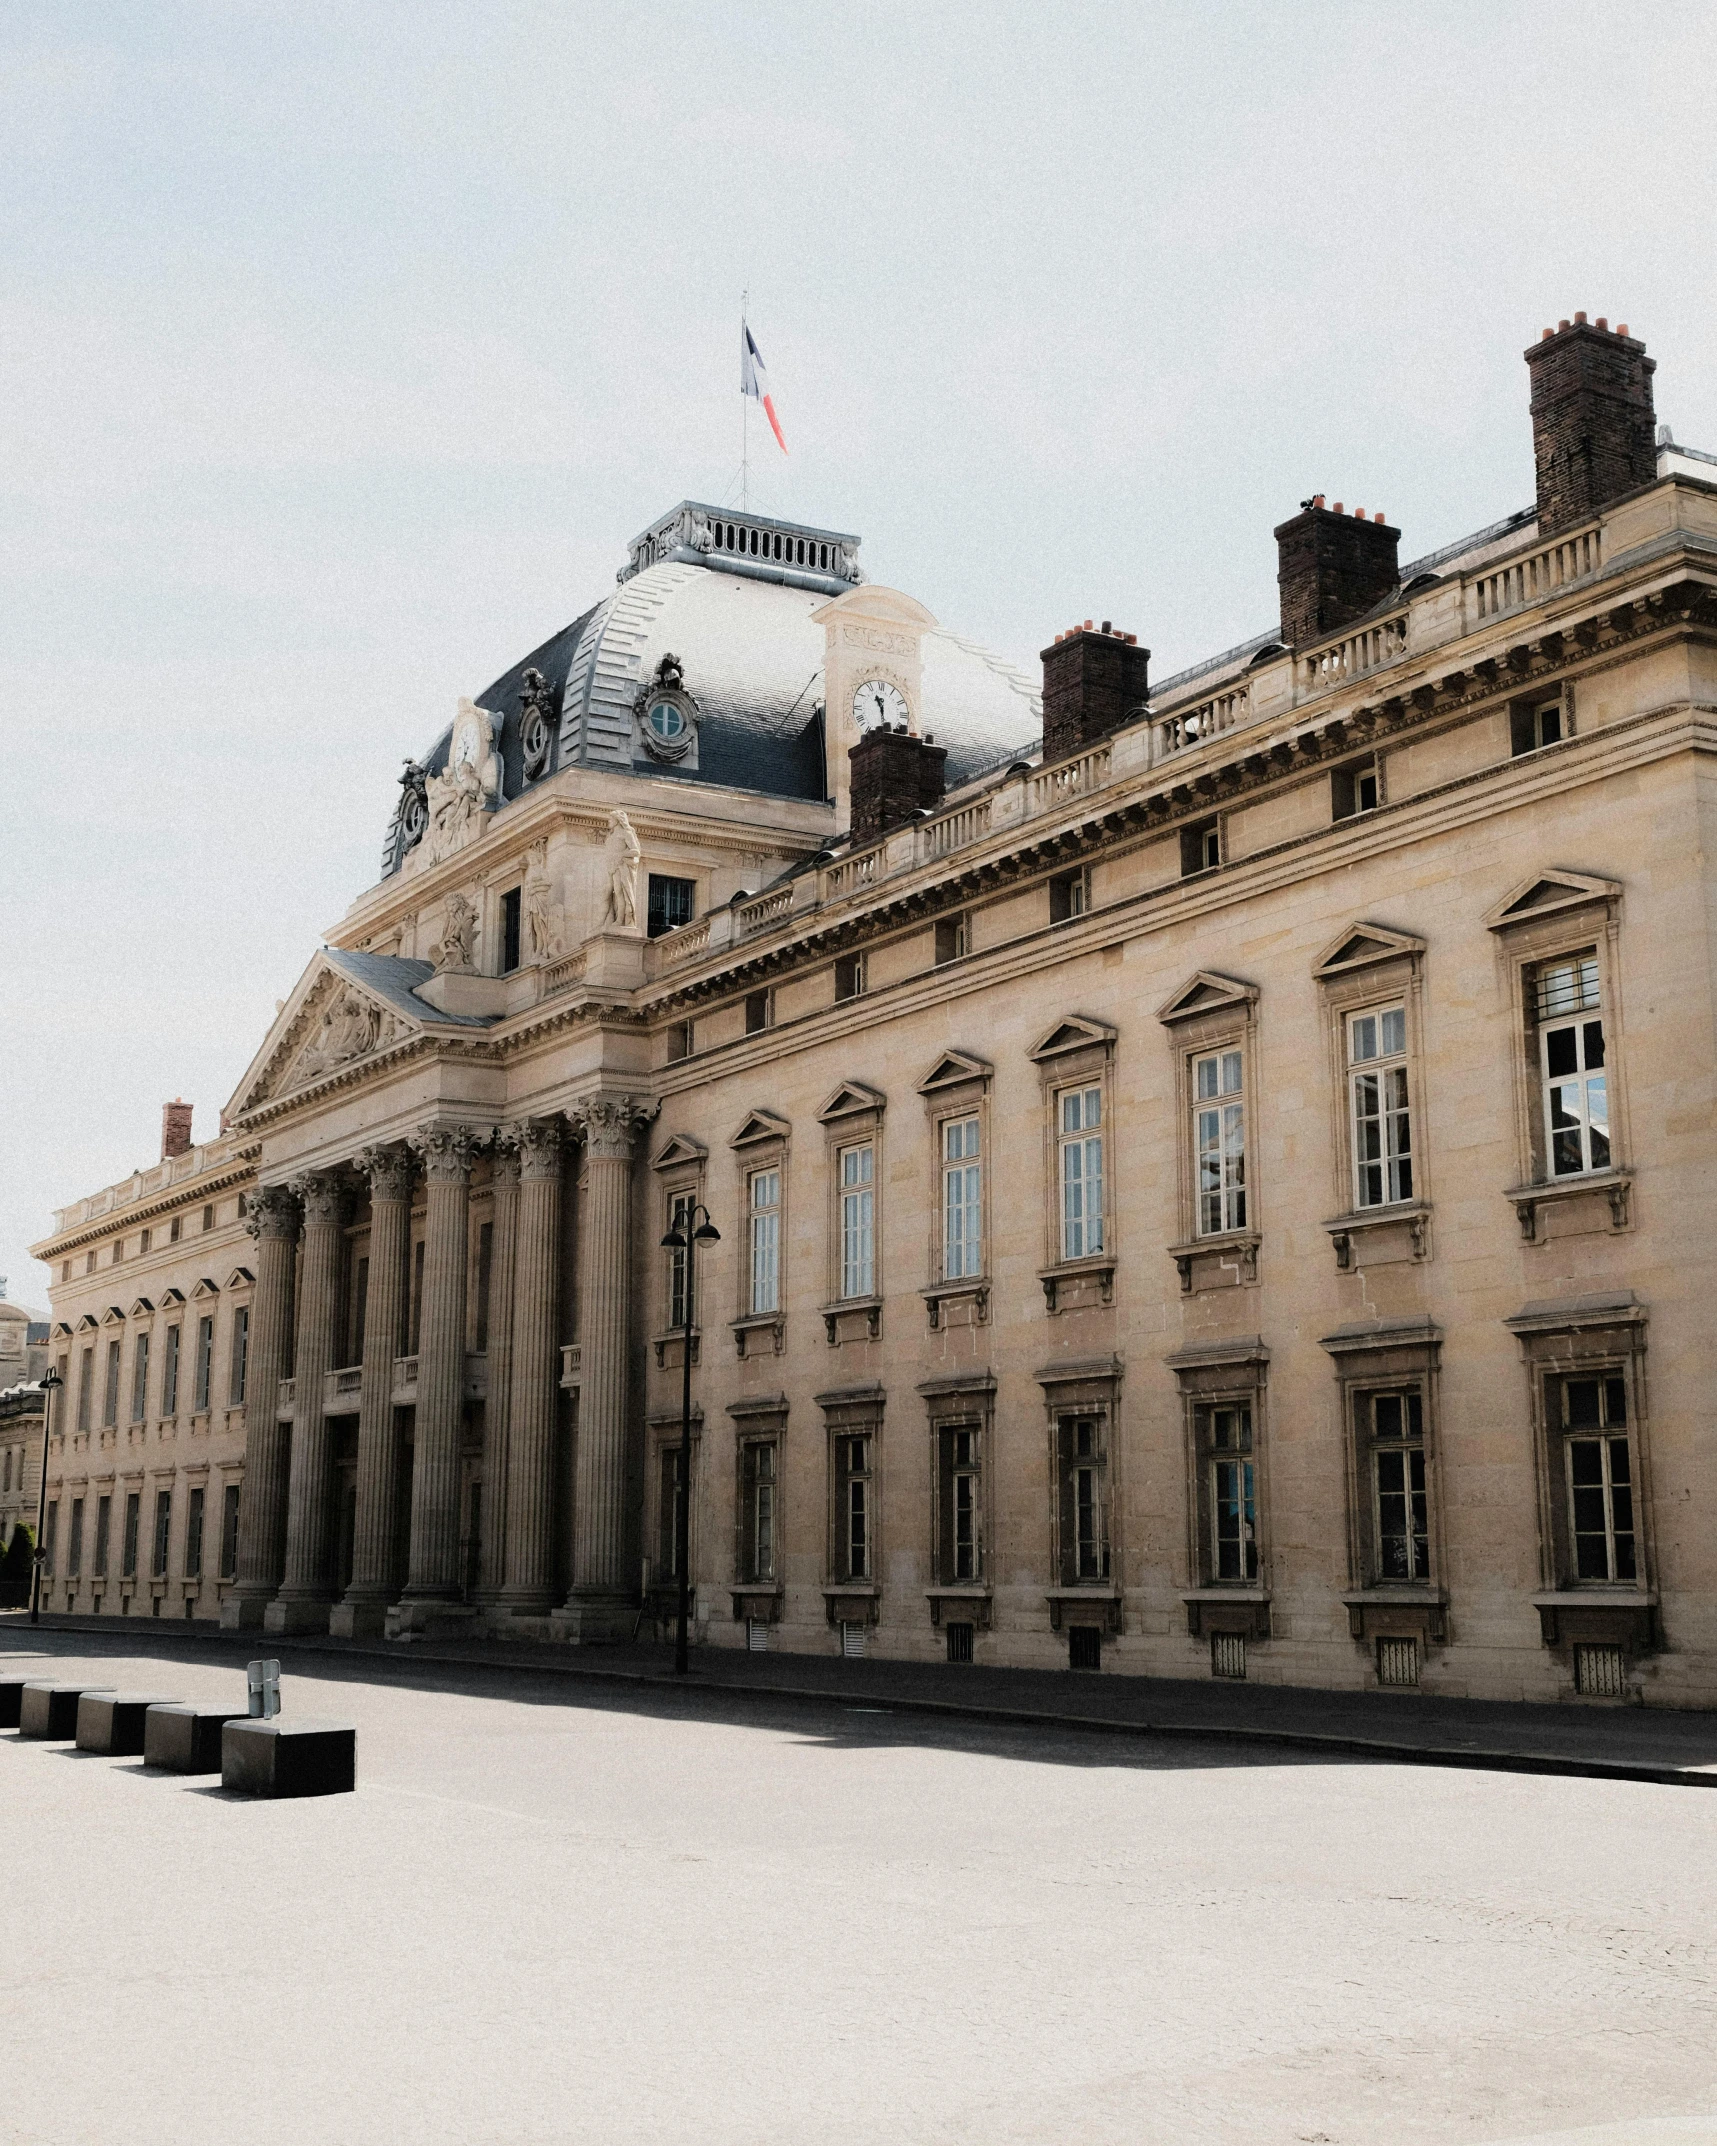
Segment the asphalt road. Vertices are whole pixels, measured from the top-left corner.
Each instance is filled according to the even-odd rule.
[[[711,1690],[634,1692],[469,1665],[318,1658],[284,1681],[288,1709],[358,1724],[358,1792],[320,1801],[260,1805],[115,1760],[0,1737],[6,1891],[0,2139],[23,2146],[359,2146],[775,2146],[1112,2141],[1118,2146],[1411,2146],[1529,2140],[1550,2146],[1717,2146],[1717,1796],[1651,1785],[1451,1771],[983,1724]],[[232,1669],[42,1634],[42,1669],[202,1699],[242,1693]],[[34,1666],[14,1628],[0,1670]]]

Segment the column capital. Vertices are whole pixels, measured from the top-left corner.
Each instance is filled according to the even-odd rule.
[[[292,1189],[284,1184],[259,1188],[247,1196],[245,1228],[248,1234],[260,1241],[263,1237],[296,1240],[302,1217],[301,1203]]]
[[[325,1169],[306,1173],[293,1180],[290,1189],[302,1204],[306,1227],[339,1227],[345,1223],[350,1203],[350,1184],[343,1172],[337,1169]]]
[[[366,1147],[353,1156],[353,1168],[368,1179],[372,1201],[386,1200],[400,1202],[410,1200],[415,1169],[414,1158],[409,1148],[397,1144]]]
[[[588,1155],[595,1160],[629,1160],[637,1133],[654,1118],[660,1105],[653,1100],[628,1096],[605,1096],[592,1098],[575,1106],[568,1114],[585,1139]]]
[[[515,1186],[519,1182],[521,1157],[520,1140],[521,1128],[516,1125],[497,1126],[490,1139],[492,1180],[496,1187]]]
[[[559,1177],[565,1135],[562,1120],[558,1117],[524,1121],[508,1129],[516,1141],[521,1177],[534,1180]]]
[[[430,1124],[421,1127],[410,1137],[409,1146],[422,1160],[425,1176],[432,1182],[462,1182],[468,1179],[480,1139],[476,1128],[462,1124]]]

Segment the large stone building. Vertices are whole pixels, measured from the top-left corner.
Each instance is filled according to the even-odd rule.
[[[855,538],[685,504],[637,540],[617,591],[481,696],[403,782],[380,876],[308,966],[205,1148],[173,1129],[161,1165],[63,1211],[45,1244],[67,1397],[49,1458],[54,1605],[354,1633],[468,1626],[577,1640],[632,1632],[672,1590],[688,1272],[663,1235],[698,1200],[721,1234],[694,1256],[691,1565],[702,1642],[1478,1693],[1717,1704],[1717,1443],[1713,1439],[1717,1007],[1717,461],[1659,443],[1643,344],[1580,315],[1530,348],[1536,505],[1405,566],[1385,517],[1312,498],[1277,529],[1280,621],[1241,647],[1154,686],[1135,637],[1084,621],[1045,648],[1041,711],[1020,677],[858,573]]]

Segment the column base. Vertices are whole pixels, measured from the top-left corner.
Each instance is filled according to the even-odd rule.
[[[274,1596],[274,1590],[241,1592],[235,1588],[228,1592],[221,1605],[219,1623],[223,1630],[259,1630],[263,1628],[265,1613]],[[122,1604],[121,1614],[127,1614],[130,1606]]]
[[[336,1602],[330,1613],[328,1627],[331,1636],[351,1638],[370,1638],[384,1636],[389,1605],[384,1597],[357,1597],[347,1596]]]
[[[385,1608],[383,1635],[390,1640],[437,1636],[470,1636],[473,1632],[479,1615],[475,1607],[458,1600],[408,1599]]]
[[[301,1596],[281,1593],[267,1603],[261,1621],[262,1630],[271,1633],[328,1632],[332,1598],[326,1595]]]
[[[597,1643],[631,1639],[639,1623],[638,1603],[622,1592],[578,1591],[562,1606],[552,1612],[548,1622],[552,1639],[569,1644]]]

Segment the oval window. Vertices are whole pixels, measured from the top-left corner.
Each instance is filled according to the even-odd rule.
[[[686,719],[682,710],[672,702],[661,701],[652,705],[647,716],[652,733],[665,742],[675,741],[683,735],[686,727]]]

